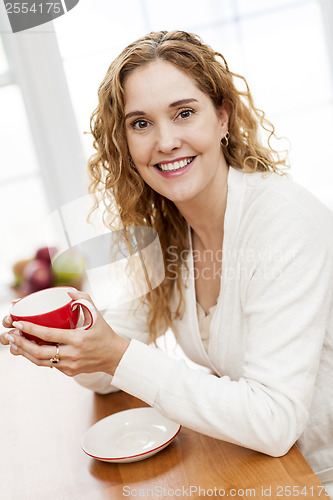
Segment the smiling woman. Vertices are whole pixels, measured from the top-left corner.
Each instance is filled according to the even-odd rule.
[[[201,249],[203,240],[217,252],[222,246],[222,232],[226,201],[228,166],[247,171],[283,172],[286,160],[269,146],[262,145],[260,138],[260,128],[270,131],[270,137],[274,135],[274,128],[255,107],[245,79],[231,72],[223,56],[202,43],[199,38],[184,32],[156,32],[127,47],[111,65],[99,89],[99,105],[92,116],[92,131],[96,141],[97,153],[89,160],[92,179],[91,191],[97,193],[97,187],[106,185],[109,189],[100,191],[106,200],[114,197],[120,209],[124,226],[152,224],[158,231],[165,262],[166,278],[162,285],[151,292],[147,299],[151,306],[149,329],[152,339],[160,334],[160,328],[174,327],[170,306],[176,283],[180,299],[175,318],[181,314],[183,296],[182,261],[177,260],[177,279],[171,279],[167,262],[167,250],[170,245],[177,247],[179,256],[189,245],[187,226],[193,230],[193,244]],[[219,286],[219,276],[215,274],[215,288],[210,301],[216,302]],[[193,160],[182,169],[176,170],[175,162]],[[237,79],[243,84],[244,91],[236,90]],[[193,220],[202,226],[194,231]],[[216,217],[209,217],[213,206]],[[227,145],[222,151],[221,140]],[[201,283],[197,280],[197,294]],[[202,294],[210,294],[211,287]],[[208,231],[207,218],[211,226]],[[106,136],[112,137],[112,143]]]
[[[283,455],[296,442],[322,481],[333,480],[333,408],[330,401],[333,376],[333,220],[331,212],[312,195],[284,175],[285,159],[260,139],[262,128],[274,136],[274,128],[255,107],[245,79],[231,72],[224,58],[194,35],[181,31],[149,33],[126,48],[110,66],[99,90],[99,104],[92,117],[91,125],[96,153],[90,160],[91,191],[105,206],[105,223],[111,230],[118,227],[119,217],[125,229],[124,235],[136,226],[150,227],[158,233],[164,261],[165,279],[142,298],[117,306],[110,296],[110,307],[103,317],[100,313],[90,331],[81,333],[38,327],[26,322],[12,324],[17,329],[58,344],[56,368],[97,392],[106,393],[118,388],[136,396],[159,410],[170,419],[205,434],[275,456]],[[49,366],[56,352],[48,346],[37,346],[13,331],[1,341],[13,343],[12,353],[23,356],[40,366]],[[169,328],[173,329],[186,355],[206,370],[196,370],[147,345]],[[145,261],[147,282],[155,264],[153,259]],[[92,299],[79,292],[71,297]],[[118,213],[112,213],[115,199]],[[235,84],[241,80],[243,91]],[[12,326],[10,317],[5,326]]]

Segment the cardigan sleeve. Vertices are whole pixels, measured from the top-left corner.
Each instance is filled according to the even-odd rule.
[[[132,394],[158,409],[167,417],[199,432],[274,456],[280,456],[286,453],[303,432],[307,422],[332,302],[332,286],[333,280],[331,236],[323,235],[316,225],[299,210],[287,205],[277,216],[274,221],[259,217],[259,222],[252,235],[254,248],[262,250],[256,262],[248,264],[246,276],[239,284],[239,298],[242,302],[244,321],[247,327],[244,335],[245,351],[242,375],[238,380],[231,380],[226,373],[220,377],[189,368],[184,361],[169,358],[163,353],[152,349],[136,340],[132,340],[115,373],[113,381],[114,386]],[[275,255],[281,257],[273,259],[266,246],[273,245]]]

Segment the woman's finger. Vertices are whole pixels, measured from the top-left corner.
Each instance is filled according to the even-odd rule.
[[[11,348],[10,350],[12,354],[17,356],[20,355],[24,357],[31,362],[38,366],[47,367],[52,367],[57,365],[51,363],[51,359],[56,355],[56,346],[47,346],[54,349],[51,351],[46,352],[46,351],[42,354],[39,353],[41,352],[37,352],[38,356],[36,356],[32,353],[22,349],[22,348],[14,344],[11,344]],[[34,345],[37,346],[37,344]]]
[[[29,352],[16,345],[11,345],[11,353],[16,356],[21,355],[37,366],[51,368],[55,367],[64,374],[68,376],[73,376],[79,373],[79,371],[76,366],[76,362],[71,360],[70,356],[67,354],[68,346],[61,345],[57,347],[58,346],[39,346],[32,342],[28,341],[30,345]],[[59,361],[52,364],[52,359],[58,357]]]
[[[20,331],[39,338],[47,342],[52,342],[57,344],[64,343],[68,343],[70,340],[70,333],[72,333],[72,330],[50,328],[38,325],[24,321],[14,322],[11,325]]]
[[[7,328],[11,328],[12,324],[12,319],[10,315],[9,315],[4,318],[3,317],[2,324],[3,326]]]
[[[0,341],[2,345],[8,345],[10,341],[7,337],[8,333],[6,332],[1,334],[0,335]]]
[[[0,334],[0,340],[1,344],[6,345],[10,344],[8,343],[13,343],[15,340],[13,336],[13,335],[17,335],[21,336],[23,334],[18,330],[11,330]]]
[[[40,366],[50,366],[50,359],[54,358],[58,354],[60,359],[60,349],[63,360],[68,360],[68,350],[69,352],[68,346],[62,345],[58,346],[54,345],[39,345],[34,342],[29,340],[24,337],[14,333],[6,335],[11,346],[14,350],[13,354],[20,354],[36,364]]]

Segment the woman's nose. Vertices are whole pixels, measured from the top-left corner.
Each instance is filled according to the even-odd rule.
[[[175,149],[177,149],[181,146],[182,142],[181,137],[180,139],[179,133],[173,125],[169,124],[170,125],[165,125],[158,128],[156,142],[156,147],[159,152],[169,153]]]

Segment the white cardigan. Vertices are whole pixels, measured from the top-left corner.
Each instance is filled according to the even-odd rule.
[[[228,178],[228,195],[225,219],[221,284],[217,305],[211,321],[208,354],[202,344],[197,320],[192,254],[188,262],[190,274],[185,286],[186,311],[182,320],[177,322],[179,344],[191,360],[211,369],[211,373],[190,368],[183,360],[174,359],[146,344],[148,340],[144,307],[136,312],[127,305],[108,311],[105,317],[116,332],[132,340],[113,377],[102,373],[79,375],[76,381],[100,393],[111,392],[115,387],[134,395],[160,410],[167,417],[199,432],[274,456],[284,455],[296,441],[307,460],[322,481],[333,480],[333,214],[306,190],[287,178],[259,173],[249,174],[230,168]]]

